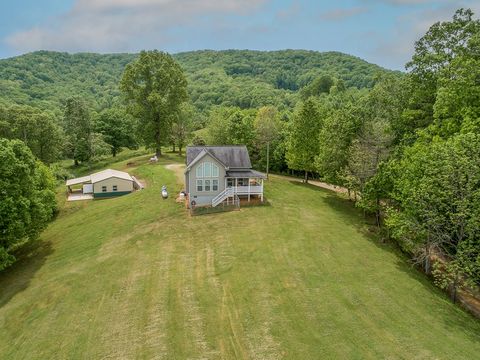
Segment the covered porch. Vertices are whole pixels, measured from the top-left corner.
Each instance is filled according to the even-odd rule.
[[[90,200],[94,198],[93,193],[93,185],[91,182],[91,176],[85,176],[80,178],[70,179],[66,181],[67,193],[67,201]]]
[[[246,198],[249,202],[252,196],[260,198],[261,202],[263,202],[263,190],[264,180],[266,179],[266,175],[260,172],[253,170],[244,171],[227,171],[225,178],[225,189],[229,188],[233,189],[234,194],[242,198]]]

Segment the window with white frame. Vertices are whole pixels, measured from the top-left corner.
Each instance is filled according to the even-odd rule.
[[[218,179],[219,175],[219,167],[215,163],[206,161],[198,165],[196,169],[196,177],[197,191],[199,192],[206,191],[204,192],[214,191],[218,191],[218,187],[219,181]]]

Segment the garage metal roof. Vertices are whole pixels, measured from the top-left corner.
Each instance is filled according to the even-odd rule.
[[[113,177],[131,181],[133,181],[132,177],[128,174],[128,173],[116,170],[108,169],[101,171],[90,175],[91,179],[91,182],[94,183]]]
[[[66,180],[66,186],[70,186],[79,184],[90,183],[96,183],[103,180],[114,177],[126,180],[133,181],[132,177],[128,173],[116,170],[111,169],[107,169],[87,176]]]
[[[66,182],[66,186],[77,185],[77,184],[90,183],[91,181],[91,177],[89,176],[83,176],[85,177],[81,177],[67,180]]]

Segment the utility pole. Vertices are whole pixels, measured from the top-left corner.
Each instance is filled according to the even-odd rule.
[[[269,142],[267,142],[267,158],[266,171],[266,175],[268,181],[269,175]]]

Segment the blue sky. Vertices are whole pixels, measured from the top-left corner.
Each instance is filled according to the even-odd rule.
[[[134,52],[144,49],[159,49],[170,52],[204,49],[253,49],[257,50],[304,49],[323,51],[339,51],[351,54],[388,68],[401,69],[411,56],[414,42],[436,21],[449,19],[457,7],[469,7],[480,15],[480,0],[340,0],[334,1],[290,0],[57,0],[0,0],[0,59],[40,49],[74,52]]]

